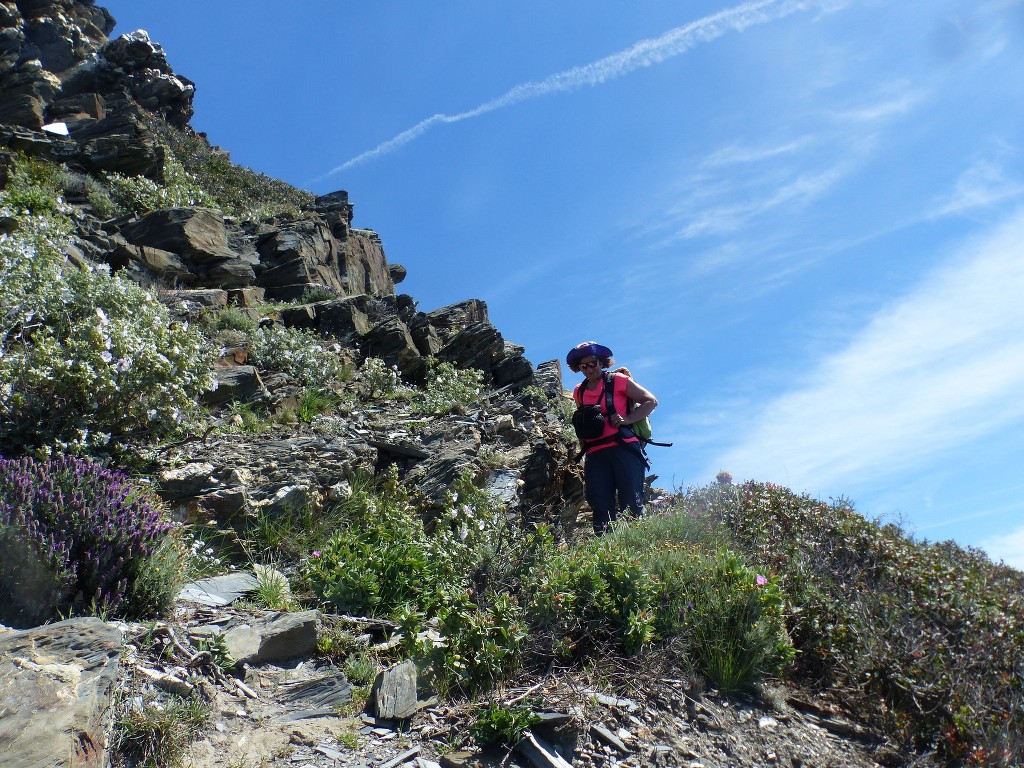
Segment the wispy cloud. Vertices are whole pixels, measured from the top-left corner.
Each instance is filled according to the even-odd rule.
[[[1003,165],[987,158],[974,163],[963,172],[956,183],[953,193],[945,199],[941,201],[937,209],[929,214],[927,218],[938,218],[943,216],[960,214],[1010,200],[1024,195],[1024,182],[1007,177]]]
[[[1024,211],[1019,211],[997,230],[971,244],[908,296],[875,317],[846,348],[820,362],[803,384],[760,407],[756,413],[744,414],[746,439],[716,457],[706,470],[711,473],[723,466],[740,477],[784,478],[796,488],[816,492],[854,478],[892,476],[955,446],[964,444],[1024,418],[1024,306],[1019,298],[1024,290],[1024,262],[1020,258],[1020,244],[1024,239]]]
[[[321,180],[389,153],[411,142],[435,126],[461,122],[541,96],[574,90],[584,86],[595,86],[645,67],[656,65],[682,54],[699,44],[712,41],[729,32],[739,32],[753,26],[773,21],[817,4],[808,0],[757,0],[733,7],[672,29],[658,37],[641,40],[628,48],[588,64],[559,72],[539,81],[533,81],[517,85],[501,96],[469,110],[455,114],[438,113],[425,119],[374,148],[360,154],[333,168],[315,181]]]
[[[1024,526],[1004,535],[991,537],[983,541],[981,546],[994,560],[1001,560],[1006,564],[1019,570],[1024,570]]]

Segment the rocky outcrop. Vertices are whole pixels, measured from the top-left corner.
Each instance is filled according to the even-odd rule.
[[[96,618],[79,618],[27,630],[0,635],[0,763],[21,768],[50,768],[57,765],[75,768],[102,768],[105,764],[108,726],[113,693],[117,682],[123,639],[121,630]]]

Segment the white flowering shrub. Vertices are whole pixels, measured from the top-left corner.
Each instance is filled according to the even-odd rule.
[[[167,152],[162,173],[166,182],[162,185],[148,178],[140,176],[126,176],[116,173],[105,174],[111,200],[124,211],[138,213],[169,208],[199,206],[204,207],[219,208],[219,203],[213,196],[204,191],[195,177],[187,172],[171,152]]]
[[[112,437],[137,432],[162,432],[190,418],[198,409],[197,398],[211,383],[211,353],[198,330],[172,322],[165,307],[150,293],[135,284],[101,272],[85,272],[66,266],[64,252],[71,222],[58,201],[51,209],[41,205],[32,211],[11,203],[29,197],[18,179],[0,193],[0,216],[16,220],[15,231],[0,236],[0,448],[73,451],[104,444]]]
[[[348,375],[344,363],[337,353],[324,345],[324,340],[314,332],[274,325],[258,329],[252,336],[250,354],[254,363],[261,368],[287,373],[308,387],[323,387]]]
[[[400,373],[396,365],[389,366],[380,358],[370,357],[365,360],[360,368],[360,375],[367,388],[367,394],[372,399],[393,397],[403,386]]]
[[[413,404],[414,410],[420,413],[438,415],[449,413],[457,407],[470,405],[478,401],[483,381],[483,372],[474,368],[460,369],[448,362],[441,362],[432,357],[427,360],[427,375],[424,396]]]

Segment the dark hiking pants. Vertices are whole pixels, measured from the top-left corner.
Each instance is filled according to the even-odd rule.
[[[593,524],[596,535],[602,535],[618,517],[618,511],[628,509],[635,518],[643,515],[643,491],[645,466],[638,447],[634,448],[624,445],[614,445],[586,455],[584,471],[585,496],[593,511]]]

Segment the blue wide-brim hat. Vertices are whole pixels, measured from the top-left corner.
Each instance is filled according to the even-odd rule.
[[[614,355],[610,349],[593,341],[587,341],[573,347],[567,355],[566,360],[567,364],[571,366],[575,365],[585,357],[592,356],[599,358],[610,358]]]

